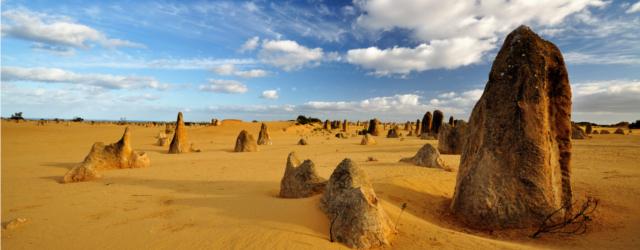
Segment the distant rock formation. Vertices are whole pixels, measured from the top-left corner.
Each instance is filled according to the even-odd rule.
[[[370,134],[366,133],[367,134],[364,134],[360,144],[363,145],[373,145],[377,144],[377,143],[374,138]]]
[[[401,159],[400,162],[410,163],[415,165],[424,167],[433,168],[449,169],[441,158],[439,153],[437,149],[433,146],[428,143],[421,147],[418,151],[415,156]]]
[[[390,238],[395,231],[392,226],[392,223],[384,211],[365,172],[349,159],[344,159],[337,167],[332,174],[321,199],[320,209],[329,217],[330,225],[330,238],[344,244],[349,247],[360,249],[385,246],[390,244]]]
[[[381,127],[380,121],[377,119],[373,119],[369,121],[368,133],[374,136],[379,136],[381,130],[380,125]]]
[[[331,130],[331,126],[329,120],[325,120],[323,127],[323,129],[327,130]]]
[[[448,123],[450,126],[454,126],[455,125],[454,122],[455,121],[453,116],[450,116]]]
[[[306,139],[305,138],[301,138],[300,140],[299,138],[298,145],[308,145],[308,143]]]
[[[414,134],[415,136],[419,136],[420,135],[421,127],[421,123],[420,119],[417,119],[416,122],[416,126],[414,132],[415,130]]]
[[[455,127],[448,124],[443,124],[438,135],[438,149],[440,153],[445,154],[461,154],[464,144],[466,133],[467,128],[467,124],[463,121],[459,121]]]
[[[252,135],[247,131],[246,130],[242,130],[239,134],[237,138],[234,150],[234,152],[254,152],[258,151],[258,149],[256,141]]]
[[[264,123],[262,123],[257,142],[257,145],[272,145],[272,141],[270,135],[268,131],[267,125]]]
[[[192,147],[194,146],[188,142],[187,135],[183,119],[183,113],[179,111],[175,127],[175,131],[174,136],[169,147],[168,154],[175,154],[193,152],[198,152],[200,151]]]
[[[610,132],[608,130],[604,129],[603,128],[600,132],[600,134],[610,134]]]
[[[165,134],[169,134],[173,132],[173,126],[172,128],[171,124],[167,123],[166,125],[165,123]]]
[[[387,138],[399,138],[400,135],[399,134],[397,126],[395,127],[394,127],[389,130],[388,129]]]
[[[63,178],[63,183],[86,181],[99,178],[102,176],[98,173],[98,170],[110,169],[137,168],[147,167],[150,165],[150,161],[146,153],[135,151],[131,148],[129,127],[127,127],[121,139],[117,142],[106,146],[101,142],[94,143],[90,152],[81,164],[68,171]]]
[[[570,160],[571,156],[571,89],[561,51],[552,43],[542,39],[526,26],[521,26],[508,35],[494,61],[484,92],[472,111],[468,126],[468,138],[462,153],[456,186],[451,206],[453,213],[463,222],[472,227],[486,229],[520,228],[538,225],[550,214],[563,206],[570,206],[572,199]]]
[[[343,132],[347,132],[348,125],[348,121],[345,119],[342,124],[342,130]]]
[[[593,130],[592,134],[599,134],[598,130]]]
[[[343,132],[338,132],[340,133],[336,133],[335,136],[337,138],[343,139],[347,139],[348,137],[348,135],[347,134]]]
[[[433,118],[431,128],[431,134],[435,137],[437,137],[441,127],[443,123],[444,116],[441,110],[435,110],[433,114]]]
[[[614,134],[618,134],[625,135],[625,133],[623,129],[621,128],[617,128],[614,132]]]
[[[431,133],[432,121],[432,116],[431,112],[427,111],[423,117],[421,126],[420,135],[426,134],[430,134]]]
[[[284,175],[281,180],[280,191],[280,197],[287,198],[303,198],[312,196],[323,192],[327,182],[326,180],[318,176],[316,172],[314,163],[310,160],[306,160],[301,164],[295,152],[291,152],[288,156]]]
[[[571,138],[574,139],[583,139],[587,138],[587,136],[583,130],[577,125],[573,123],[572,122],[571,129]]]
[[[156,140],[156,145],[161,146],[166,146],[168,143],[168,138],[165,132],[163,131],[160,131],[156,137],[157,141]]]
[[[592,134],[592,130],[593,130],[592,126],[589,122],[586,126],[586,127],[585,131],[587,135],[590,134]]]

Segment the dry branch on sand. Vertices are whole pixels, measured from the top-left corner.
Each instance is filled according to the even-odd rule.
[[[587,230],[588,224],[592,219],[592,215],[595,211],[599,203],[598,199],[589,196],[578,210],[571,212],[571,208],[575,208],[576,202],[564,206],[549,214],[534,233],[529,237],[538,238],[545,233],[552,233],[572,235],[577,235],[584,234]],[[558,221],[557,217],[564,212],[564,216]]]

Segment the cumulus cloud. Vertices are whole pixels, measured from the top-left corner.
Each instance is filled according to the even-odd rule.
[[[312,111],[335,112],[360,113],[367,115],[375,115],[393,117],[401,117],[414,116],[417,114],[421,114],[429,110],[439,109],[448,114],[457,115],[466,115],[471,109],[482,93],[482,90],[471,90],[460,93],[454,92],[443,93],[439,97],[423,101],[421,96],[414,94],[400,94],[392,96],[375,97],[357,101],[310,101],[300,106],[300,110]]]
[[[355,49],[349,62],[371,69],[378,75],[395,74],[405,74],[412,71],[421,71],[438,68],[454,68],[479,62],[486,53],[495,48],[498,38],[521,24],[537,25],[543,27],[552,27],[559,24],[568,16],[592,6],[599,7],[608,3],[600,0],[552,0],[538,1],[533,4],[528,1],[482,1],[468,0],[464,1],[412,0],[387,1],[383,0],[355,1],[362,13],[356,21],[359,26],[375,31],[387,31],[395,29],[409,30],[417,41],[426,42],[415,48],[403,48],[381,49],[374,47],[366,49]],[[461,59],[451,57],[462,56]]]
[[[55,47],[89,48],[92,43],[99,44],[105,47],[111,48],[118,47],[134,47],[139,48],[144,47],[144,45],[126,40],[110,38],[103,33],[95,29],[77,22],[68,17],[62,16],[53,16],[42,13],[30,11],[26,9],[15,9],[2,12],[3,23],[2,28],[2,35],[48,45]]]
[[[478,40],[473,38],[465,37],[446,40],[433,40],[429,44],[423,43],[414,48],[395,47],[387,49],[380,49],[376,47],[371,47],[364,49],[352,49],[347,52],[347,62],[358,65],[364,68],[373,70],[376,75],[402,74],[404,75],[416,71],[422,71],[431,69],[444,68],[450,69],[479,62],[484,52],[493,49],[495,45],[494,40]]]
[[[262,92],[261,97],[261,98],[265,99],[269,99],[274,100],[279,98],[278,91],[276,90],[266,90]]]
[[[640,12],[640,1],[639,1],[635,3],[628,8],[625,12],[625,13],[629,14],[633,13]]]
[[[153,77],[141,76],[125,76],[106,74],[82,74],[56,68],[33,68],[11,67],[1,67],[2,74],[1,78],[3,82],[13,82],[24,81],[54,83],[64,83],[94,86],[107,89],[142,89],[146,88],[153,89],[166,89],[170,85],[161,83]]]
[[[260,69],[253,69],[244,71],[242,70],[238,70],[235,66],[234,64],[224,64],[213,68],[213,70],[216,74],[226,76],[231,76],[229,75],[237,76],[245,78],[254,78],[263,77],[268,75],[268,72],[264,70]]]
[[[258,57],[262,62],[281,68],[286,71],[296,70],[309,65],[314,65],[318,63],[322,60],[324,54],[322,48],[308,48],[299,44],[295,41],[289,40],[263,40]]]
[[[209,79],[208,84],[200,86],[200,90],[214,92],[218,93],[237,94],[241,94],[247,92],[248,90],[247,86],[238,81],[232,80],[213,79]]]
[[[249,39],[243,44],[239,50],[241,52],[252,51],[258,47],[260,38],[256,36]]]

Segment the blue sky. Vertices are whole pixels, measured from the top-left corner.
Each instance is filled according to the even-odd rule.
[[[183,111],[187,120],[206,121],[212,118],[231,118],[267,120],[293,119],[299,114],[329,119],[365,119],[376,117],[386,120],[415,120],[428,110],[441,109],[445,114],[465,119],[482,92],[492,61],[506,34],[521,24],[528,25],[545,38],[560,46],[567,64],[573,91],[573,120],[607,123],[640,119],[640,1],[565,0],[531,1],[414,1],[407,0],[301,1],[30,1],[2,0],[2,117],[22,110],[27,118],[69,118],[79,116],[90,119],[173,120],[178,111]]]

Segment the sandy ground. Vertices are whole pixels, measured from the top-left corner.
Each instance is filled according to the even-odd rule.
[[[104,171],[104,179],[91,182],[68,184],[58,183],[66,171],[83,159],[94,142],[112,143],[120,138],[125,127],[116,125],[64,124],[48,124],[40,127],[33,122],[19,124],[2,121],[2,210],[2,225],[16,218],[25,218],[29,221],[15,229],[2,229],[2,249],[319,249],[345,249],[344,245],[328,242],[329,221],[318,207],[320,195],[304,199],[283,199],[276,197],[288,153],[295,150],[301,158],[311,158],[318,167],[319,174],[327,178],[342,159],[348,156],[366,170],[386,211],[395,222],[403,202],[409,205],[397,224],[399,232],[390,249],[518,249],[539,248],[562,249],[640,249],[640,130],[628,135],[594,135],[592,139],[575,141],[572,160],[575,197],[594,196],[602,200],[587,234],[576,236],[547,235],[538,240],[527,237],[531,230],[484,232],[467,229],[457,223],[447,212],[455,183],[456,173],[417,167],[397,162],[402,157],[412,156],[424,143],[438,143],[415,138],[399,139],[376,138],[378,145],[359,146],[360,136],[342,140],[331,136],[310,136],[308,146],[296,146],[299,135],[295,128],[282,131],[293,124],[286,122],[268,122],[274,144],[260,147],[256,153],[232,153],[237,133],[246,128],[256,137],[259,130],[259,123],[227,123],[219,127],[187,127],[188,137],[204,152],[175,155],[167,155],[167,147],[153,146],[155,135],[162,129],[131,125],[133,149],[147,151],[152,162],[150,168]],[[445,162],[457,170],[459,155],[444,155]],[[378,162],[366,162],[368,156],[376,157]]]

